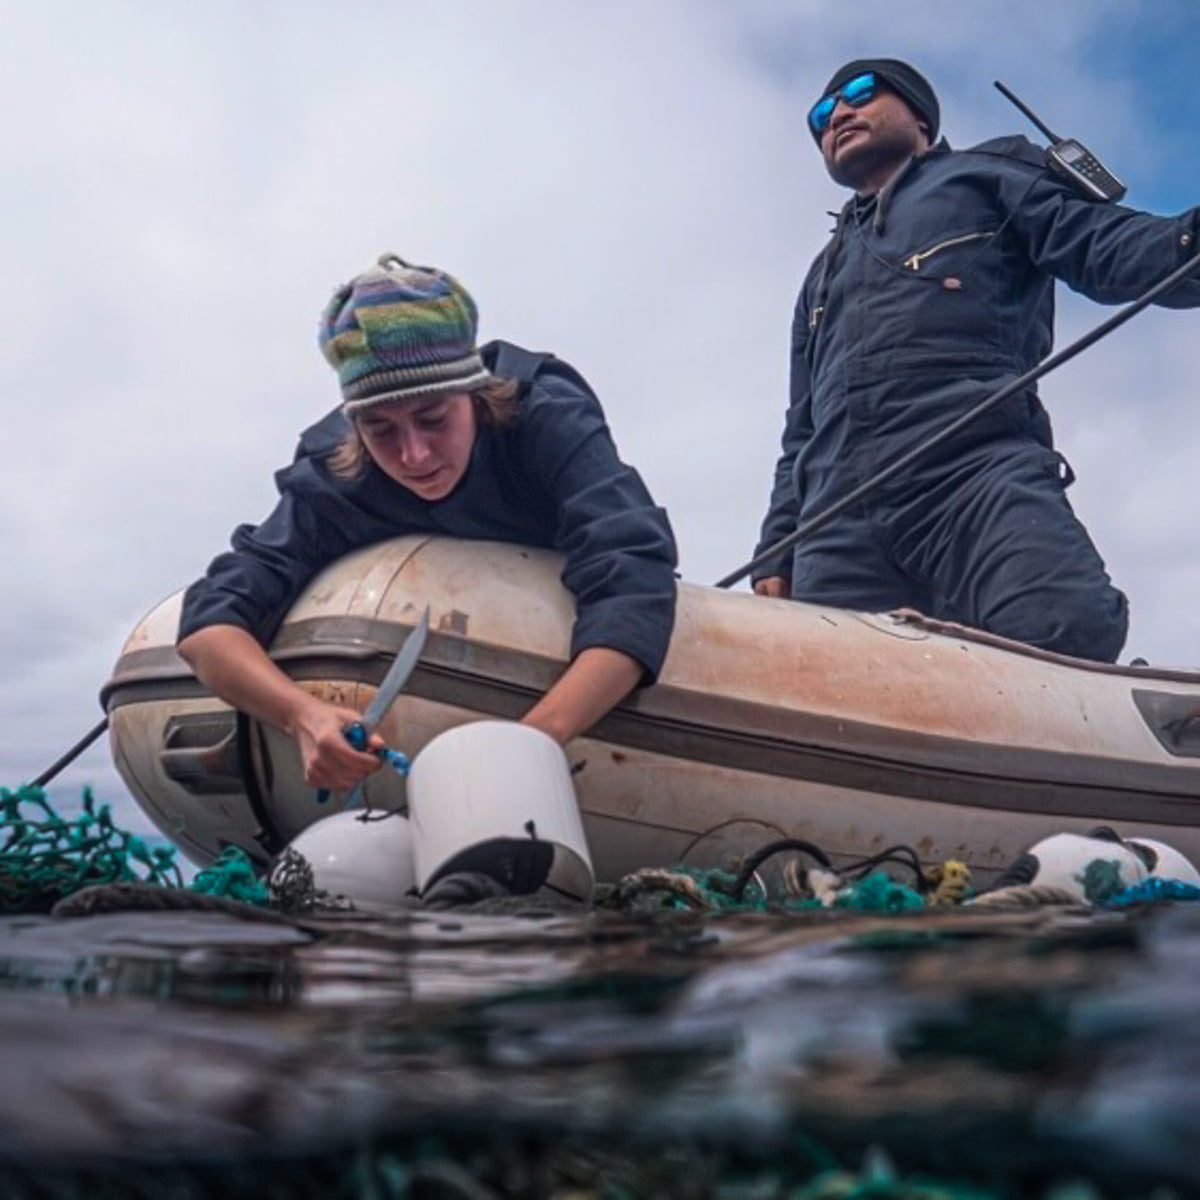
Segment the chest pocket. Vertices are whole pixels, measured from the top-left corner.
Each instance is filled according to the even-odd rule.
[[[947,251],[974,248],[973,243],[982,249],[982,244],[994,237],[999,229],[988,229],[966,233],[942,239],[931,245],[912,254],[903,260],[903,267],[911,271],[919,273],[926,269],[928,264],[940,255],[944,256]],[[952,258],[961,263],[961,254],[942,258],[947,263]]]
[[[910,368],[919,371],[934,367],[971,374],[985,367],[1007,369],[1014,363],[1013,332],[1005,312],[1006,273],[1002,268],[1003,253],[997,242],[1001,224],[989,222],[988,227],[927,232],[929,239],[903,258],[891,276],[903,290],[904,328],[892,345],[892,369]],[[901,279],[910,281],[905,289]]]

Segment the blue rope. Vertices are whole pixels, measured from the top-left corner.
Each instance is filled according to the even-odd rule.
[[[1108,907],[1123,907],[1146,903],[1159,903],[1200,900],[1200,886],[1186,883],[1182,881],[1151,876],[1141,883],[1123,890],[1107,898],[1103,904]]]

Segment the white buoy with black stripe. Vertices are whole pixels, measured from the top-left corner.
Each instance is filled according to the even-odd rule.
[[[486,720],[451,728],[431,740],[415,758],[407,782],[418,890],[424,895],[437,881],[456,873],[477,873],[491,877],[512,894],[546,893],[586,902],[592,897],[594,875],[569,765],[560,745],[543,732],[514,722]]]

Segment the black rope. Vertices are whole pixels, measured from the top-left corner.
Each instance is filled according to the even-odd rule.
[[[734,900],[740,901],[745,888],[751,877],[759,866],[774,854],[790,850],[806,853],[823,867],[832,871],[832,865],[827,855],[818,846],[800,839],[785,838],[769,843],[755,852],[747,859],[731,886],[729,893]]]
[[[727,893],[736,901],[741,901],[746,886],[757,868],[769,858],[780,852],[797,851],[807,854],[826,870],[834,871],[831,861],[822,849],[814,844],[800,839],[785,838],[769,843],[753,853],[745,862]],[[839,876],[860,879],[872,868],[889,862],[911,869],[917,881],[917,891],[924,895],[929,889],[929,884],[916,851],[906,844],[897,844],[878,853],[855,861],[836,871]]]
[[[135,911],[180,911],[220,913],[252,921],[279,924],[291,924],[287,915],[230,898],[202,893],[185,888],[130,882],[117,882],[86,887],[58,901],[49,912],[55,918],[71,918],[102,914]]]
[[[758,568],[774,561],[784,552],[823,528],[878,488],[909,468],[918,458],[949,440],[976,419],[1088,348],[1139,313],[1165,292],[1186,279],[1200,267],[1199,252],[1138,298],[1071,344],[984,399],[932,436],[901,455],[884,468],[772,545],[739,568],[716,582],[714,586],[726,589],[749,575]]]
[[[107,728],[109,723],[106,715],[103,719],[49,767],[31,782],[31,786],[40,788],[50,781],[63,769],[72,762],[85,750],[98,739]]]
[[[911,869],[918,883],[917,890],[922,893],[928,890],[928,882],[926,878],[917,853],[912,847],[905,844],[898,844],[876,854],[854,862],[841,869],[840,873],[844,875],[852,875],[856,878],[861,878],[873,867],[889,862],[904,866]]]

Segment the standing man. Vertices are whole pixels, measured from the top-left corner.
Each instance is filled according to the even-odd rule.
[[[771,497],[756,553],[762,552],[900,455],[1045,358],[1051,352],[1055,278],[1101,303],[1128,303],[1190,258],[1197,249],[1200,209],[1170,219],[1088,200],[1048,168],[1045,152],[1022,137],[1000,138],[961,152],[938,140],[939,104],[930,84],[909,65],[889,58],[850,61],[835,73],[807,117],[831,178],[853,192],[838,216],[832,239],[811,267],[797,301],[792,334],[790,403]],[[1074,476],[1053,445],[1049,419],[1032,386],[984,416],[754,577],[755,592],[874,612],[907,607],[1054,651],[1100,661],[1115,662],[1127,633],[1128,606],[1063,492]],[[1200,277],[1172,290],[1159,302],[1172,307],[1200,306]]]

